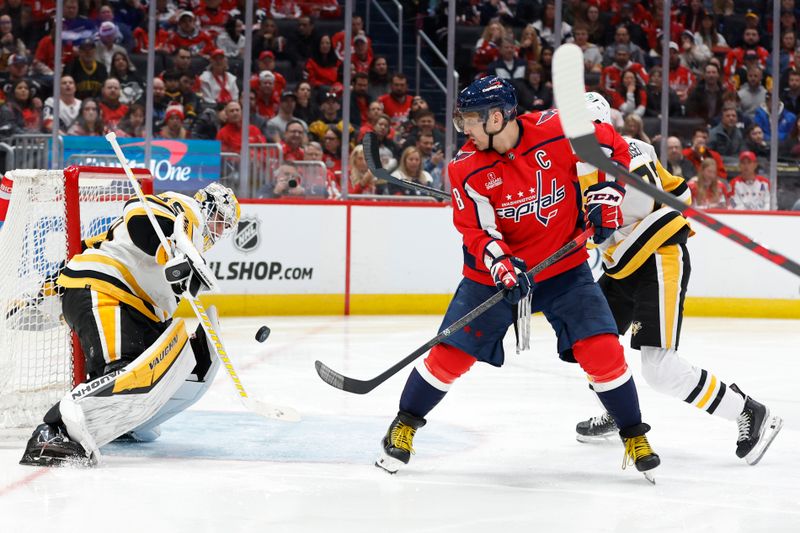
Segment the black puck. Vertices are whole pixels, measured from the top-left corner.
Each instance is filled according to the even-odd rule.
[[[269,328],[265,325],[264,324],[257,332],[255,336],[256,340],[261,343],[265,342],[269,336],[271,332]]]

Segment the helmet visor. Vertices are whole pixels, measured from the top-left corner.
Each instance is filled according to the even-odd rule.
[[[453,118],[453,122],[454,126],[459,133],[464,133],[466,127],[467,128],[472,129],[476,127],[481,127],[485,124],[488,113],[487,111],[465,111],[455,110]]]

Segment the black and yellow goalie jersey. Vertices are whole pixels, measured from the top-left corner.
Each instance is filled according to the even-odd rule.
[[[84,240],[84,250],[69,261],[57,279],[57,284],[66,288],[87,288],[112,297],[135,308],[148,318],[156,322],[162,322],[171,318],[177,308],[178,301],[163,273],[164,266],[168,258],[141,202],[137,198],[126,202],[122,217],[114,221],[106,233]],[[202,228],[206,225],[198,202],[193,198],[177,193],[168,192],[157,195],[148,195],[146,199],[165,235],[169,238],[173,233],[174,222],[179,213],[184,213],[187,225],[184,229],[197,250],[202,254],[204,249]]]
[[[685,243],[693,233],[687,220],[677,210],[662,205],[646,194],[632,187],[627,187],[625,197],[622,204],[623,224],[613,235],[599,246],[602,253],[604,271],[609,276],[618,279],[625,278],[637,270],[649,256],[662,246],[669,244]],[[688,205],[691,201],[691,193],[686,182],[681,178],[672,175],[661,165],[652,146],[640,140],[624,137],[628,143],[631,157],[630,171],[646,182],[677,197]],[[596,168],[584,163],[578,163],[578,172],[582,191],[602,178]]]

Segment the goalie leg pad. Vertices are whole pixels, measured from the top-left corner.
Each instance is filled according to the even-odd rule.
[[[196,362],[190,376],[181,386],[172,398],[150,419],[127,434],[130,439],[142,442],[151,442],[160,436],[160,425],[191,406],[201,398],[211,385],[218,371],[221,363],[200,324],[194,335],[190,340],[192,350]],[[217,312],[215,306],[205,309],[214,330],[220,332]]]
[[[176,320],[148,349],[121,370],[80,385],[65,395],[60,404],[61,417],[71,439],[77,441],[88,451],[96,453],[101,446],[151,419],[178,390],[188,377],[196,362],[192,354],[183,320]]]

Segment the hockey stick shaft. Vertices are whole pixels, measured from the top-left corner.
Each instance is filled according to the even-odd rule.
[[[298,420],[299,416],[293,409],[271,406],[250,397],[236,371],[219,334],[215,329],[204,307],[198,298],[194,297],[186,290],[182,295],[189,303],[214,350],[215,354],[220,360],[232,382],[242,403],[251,411],[266,417],[287,420]],[[134,190],[165,251],[170,258],[173,256],[173,251],[152,210],[145,197],[141,188],[125,158],[114,132],[110,132],[106,136]]]
[[[589,117],[584,98],[583,55],[577,45],[567,44],[558,48],[554,57],[553,75],[555,99],[564,131],[579,158],[649,196],[658,202],[670,207],[684,215],[698,221],[710,229],[792,273],[800,277],[800,264],[777,252],[768,249],[740,232],[702,211],[685,204],[676,197],[644,181],[626,169],[621,168],[607,157],[598,143],[594,133],[594,126]]]
[[[400,179],[393,176],[385,169],[381,165],[378,142],[375,133],[369,132],[364,135],[362,142],[365,159],[370,170],[376,177],[384,180],[389,183],[408,189],[420,192],[444,201],[450,201],[450,194],[444,191],[424,185]]]
[[[437,335],[382,373],[370,380],[360,380],[348,377],[330,368],[319,360],[315,362],[317,372],[323,381],[336,388],[355,394],[366,394],[387,380],[420,356],[458,331],[499,302],[503,297],[504,292],[500,290],[459,319],[443,330]],[[592,234],[594,229],[587,229],[528,271],[528,276],[532,278],[567,255],[581,247]]]

